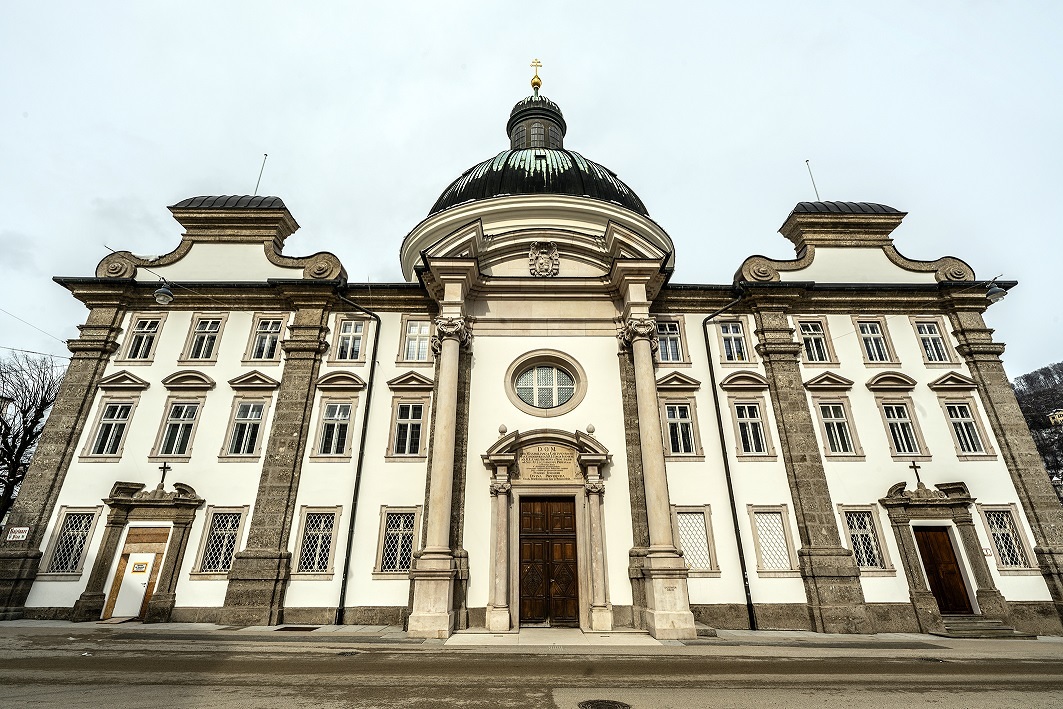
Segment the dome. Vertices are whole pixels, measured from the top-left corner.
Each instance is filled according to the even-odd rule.
[[[537,92],[514,105],[507,123],[507,133],[510,138],[510,149],[470,168],[446,188],[429,211],[430,216],[463,203],[507,195],[558,194],[586,197],[613,203],[647,217],[647,209],[639,197],[609,169],[563,147],[567,126],[559,106]]]

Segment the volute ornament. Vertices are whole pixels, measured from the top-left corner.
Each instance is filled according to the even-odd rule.
[[[490,486],[490,493],[492,496],[503,495],[508,495],[512,487],[511,483],[503,481],[499,482],[492,482]]]
[[[605,486],[603,482],[589,482],[585,484],[585,489],[588,495],[600,495],[604,494]]]
[[[648,340],[653,351],[657,351],[659,345],[659,341],[656,320],[651,317],[646,318],[630,318],[625,322],[622,331],[618,334],[622,347],[629,347],[635,340],[642,339]]]
[[[456,339],[460,345],[467,345],[471,339],[471,334],[468,328],[466,319],[462,317],[440,317],[435,319],[436,335],[431,338],[430,345],[433,353],[438,356],[442,349],[442,341],[446,339]]]

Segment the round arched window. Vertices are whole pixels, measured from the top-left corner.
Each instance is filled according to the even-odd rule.
[[[516,384],[516,391],[521,400],[534,407],[548,409],[567,403],[572,397],[575,391],[575,382],[572,376],[564,369],[548,364],[541,364],[524,370],[518,377]]]
[[[572,410],[582,401],[587,389],[586,376],[581,366],[566,354],[553,350],[537,350],[523,355],[511,364],[506,375],[506,392],[513,404],[524,412],[542,417],[557,416]]]

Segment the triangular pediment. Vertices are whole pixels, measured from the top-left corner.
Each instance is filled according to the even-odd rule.
[[[825,372],[804,383],[804,387],[810,390],[830,390],[834,391],[847,390],[852,388],[854,382],[833,372]]]
[[[974,380],[964,375],[957,372],[949,372],[927,385],[931,390],[961,390],[968,391],[976,388],[977,384]]]
[[[336,371],[324,375],[318,379],[317,386],[319,389],[330,390],[351,390],[349,391],[361,390],[365,388],[365,382],[355,374],[345,371]]]
[[[750,371],[739,371],[733,373],[722,380],[719,386],[725,390],[762,390],[767,389],[769,385],[767,381],[763,376],[756,372]]]
[[[386,383],[394,391],[424,391],[433,389],[435,383],[431,379],[415,371],[410,371],[393,378]]]
[[[102,379],[98,385],[100,389],[107,391],[137,391],[146,389],[150,386],[148,382],[140,378],[125,370],[122,370],[106,377]]]
[[[914,379],[902,373],[893,371],[887,371],[876,375],[869,380],[866,385],[869,390],[876,391],[910,391],[918,384]]]
[[[162,380],[162,384],[169,390],[209,390],[215,388],[215,381],[203,373],[195,370],[183,370],[170,375]]]
[[[689,376],[677,371],[671,371],[657,380],[656,385],[658,390],[673,391],[690,391],[700,389],[701,383]]]
[[[235,390],[271,390],[275,389],[279,386],[279,382],[257,370],[253,370],[228,381],[228,384]]]

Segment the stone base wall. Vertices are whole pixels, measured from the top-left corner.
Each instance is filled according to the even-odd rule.
[[[34,620],[54,620],[69,621],[73,620],[73,608],[51,607],[27,607],[23,609],[21,617],[25,619]]]
[[[690,608],[694,616],[695,621],[714,628],[721,629],[749,630],[749,621],[747,607],[743,604],[691,604]]]
[[[636,615],[633,606],[627,605],[612,605],[613,623],[613,628],[634,628],[634,624]]]
[[[868,614],[873,624],[873,633],[921,633],[915,611],[911,603],[867,603]]]
[[[758,630],[814,630],[807,604],[754,604],[754,609]]]
[[[1057,612],[1054,603],[1050,601],[1041,601],[1039,602],[1009,602],[1012,626],[1018,631],[1032,634],[1058,636],[1063,635],[1063,625]]]

